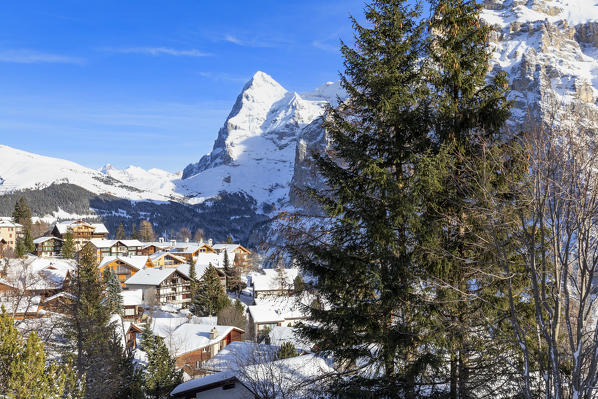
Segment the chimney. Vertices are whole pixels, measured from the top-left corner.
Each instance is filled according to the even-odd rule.
[[[176,246],[177,241],[175,240],[177,239],[174,239],[170,240],[170,243],[173,247]]]
[[[208,239],[208,245],[211,247],[213,244],[213,240],[212,239]]]
[[[187,237],[185,237],[184,240],[185,243],[189,243],[189,238]]]
[[[209,339],[211,340],[215,339],[218,335],[218,331],[217,331],[216,327],[212,327],[214,328],[210,331]]]
[[[159,237],[158,241],[160,242],[158,243],[164,243],[164,239],[165,241],[164,237]]]

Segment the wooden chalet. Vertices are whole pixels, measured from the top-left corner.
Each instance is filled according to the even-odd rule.
[[[191,281],[188,275],[177,268],[161,267],[156,268],[146,268],[141,270],[136,273],[125,282],[125,286],[129,289],[138,289],[142,290],[142,299],[144,303],[150,306],[155,306],[169,304],[185,308],[189,305],[191,298],[190,285]]]
[[[52,230],[52,235],[59,238],[64,239],[66,234],[71,231],[75,245],[77,251],[83,248],[86,243],[93,239],[104,239],[108,236],[108,231],[104,224],[100,223],[90,223],[79,220],[74,221],[68,221],[57,223]]]
[[[17,239],[23,236],[24,232],[24,229],[22,225],[17,223],[12,222],[12,218],[0,218],[0,240],[3,240],[4,242],[3,246],[11,248],[13,250],[17,249],[16,248]]]
[[[141,256],[142,252],[141,249],[143,245],[139,240],[104,240],[94,239],[85,244],[91,246],[96,253],[97,259],[99,263],[105,256],[118,256],[122,257],[131,256]]]
[[[110,269],[117,275],[122,287],[126,287],[124,283],[127,280],[137,272],[145,267],[148,259],[147,256],[140,255],[138,256],[106,256],[102,258],[98,267],[99,269],[100,276],[103,276],[106,270]]]
[[[199,254],[210,254],[208,253],[216,254],[217,252],[207,243],[181,243],[173,247],[169,252],[177,256],[185,258],[187,262],[191,262],[193,258],[199,257]]]
[[[126,342],[126,344],[128,348],[133,350],[137,348],[138,342],[136,341],[138,341],[137,337],[141,335],[143,331],[142,332],[142,328],[132,323],[131,322],[127,329],[126,330],[125,336]]]
[[[38,257],[56,257],[61,255],[63,239],[53,236],[46,236],[38,238],[33,241],[36,249],[36,253]]]

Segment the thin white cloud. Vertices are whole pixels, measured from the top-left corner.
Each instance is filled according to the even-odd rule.
[[[316,48],[327,52],[338,53],[339,51],[339,44],[333,44],[325,42],[325,41],[316,40],[312,42],[312,46]]]
[[[211,56],[212,54],[203,52],[199,50],[195,49],[177,49],[165,47],[132,47],[128,48],[105,48],[102,50],[111,52],[127,54],[142,54],[155,56],[166,55],[176,56],[197,57],[202,57]]]
[[[33,64],[38,63],[49,63],[82,64],[86,62],[84,58],[68,56],[57,54],[42,52],[26,49],[12,49],[10,50],[0,50],[0,62],[11,63]]]
[[[237,36],[230,34],[226,34],[221,40],[240,46],[245,47],[264,48],[268,48],[279,47],[287,42],[283,40],[278,41],[268,40],[264,40],[260,38],[256,38],[242,39]]]

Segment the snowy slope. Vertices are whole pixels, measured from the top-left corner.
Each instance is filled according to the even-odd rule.
[[[242,191],[252,196],[260,204],[273,204],[280,207],[288,198],[290,185],[294,172],[297,143],[306,127],[323,115],[325,107],[329,100],[334,100],[340,92],[338,84],[328,83],[312,92],[300,94],[286,90],[270,76],[258,71],[244,87],[223,127],[220,131],[211,153],[201,158],[198,163],[189,165],[185,170],[178,190],[199,198],[212,197],[222,191],[234,192]]]
[[[135,187],[144,191],[167,197],[176,196],[176,181],[181,178],[181,173],[172,173],[162,170],[154,168],[146,170],[136,166],[130,166],[126,169],[120,170],[113,167],[109,163],[99,170],[103,174],[131,186]]]
[[[174,192],[166,190],[155,190],[149,185],[140,184],[132,179],[124,181],[110,176],[69,161],[33,154],[6,146],[0,144],[0,195],[24,189],[40,189],[55,183],[68,183],[76,185],[97,194],[110,194],[122,198],[137,200],[147,199],[152,200],[167,200]]]

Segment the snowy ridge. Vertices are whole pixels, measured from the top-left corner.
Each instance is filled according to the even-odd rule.
[[[55,183],[67,183],[76,185],[97,194],[108,194],[127,199],[138,200],[148,199],[161,201],[168,200],[172,192],[166,192],[162,193],[148,189],[149,187],[138,186],[131,181],[124,182],[118,179],[69,161],[34,154],[12,148],[4,145],[0,145],[0,195],[24,189],[41,189]]]

